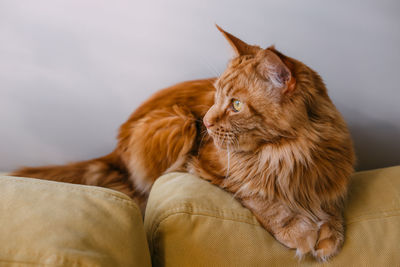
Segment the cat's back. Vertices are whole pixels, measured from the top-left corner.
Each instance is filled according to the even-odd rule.
[[[195,80],[183,82],[177,84],[166,88],[159,91],[154,94],[140,106],[136,109],[129,119],[130,120],[136,120],[142,117],[149,112],[154,110],[168,108],[176,105],[188,109],[196,118],[202,118],[210,107],[213,106],[215,89],[214,84],[216,78],[211,78],[209,79]]]

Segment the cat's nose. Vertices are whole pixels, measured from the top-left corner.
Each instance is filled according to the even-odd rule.
[[[209,121],[204,117],[203,120],[203,122],[207,129],[208,128],[209,128],[213,126],[214,124]]]

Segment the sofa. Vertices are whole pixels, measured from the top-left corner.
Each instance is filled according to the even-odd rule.
[[[309,257],[300,260],[295,257],[295,252],[283,246],[261,227],[253,215],[228,193],[202,179],[186,173],[169,173],[159,178],[152,188],[144,217],[144,221],[136,204],[123,194],[112,190],[91,186],[77,185],[27,178],[0,176],[0,266],[222,266],[400,266],[400,166],[355,173],[351,183],[345,215],[346,227],[346,239],[341,252],[327,263],[319,263]]]

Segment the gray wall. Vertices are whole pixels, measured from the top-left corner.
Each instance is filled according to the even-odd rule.
[[[354,138],[359,160],[358,169],[367,169],[400,164],[400,92],[399,88],[400,36],[400,2],[396,0],[356,1],[321,1],[317,0],[295,1],[280,0],[256,1],[215,1],[211,0],[193,1],[175,0],[171,1],[106,1],[92,0],[61,1],[47,0],[26,1],[0,0],[0,170],[7,171],[22,165],[57,164],[100,156],[113,150],[118,127],[141,102],[157,90],[183,80],[215,76],[222,72],[231,53],[224,39],[214,27],[214,22],[248,42],[266,47],[273,44],[283,52],[304,62],[319,72],[325,80],[332,98],[347,120]]]

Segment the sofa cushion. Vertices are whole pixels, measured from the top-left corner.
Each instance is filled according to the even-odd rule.
[[[0,184],[0,266],[135,266],[150,266],[150,257],[142,222],[142,217],[136,204],[128,197],[121,193],[112,190],[91,186],[84,186],[26,178],[9,177],[1,176]]]
[[[250,211],[243,207],[234,199],[232,195],[209,183],[192,175],[184,173],[170,173],[158,179],[152,189],[146,210],[145,225],[154,266],[297,266],[301,265],[312,266],[321,265],[308,256],[300,262],[295,257],[295,252],[286,248],[275,240],[269,233],[262,228]],[[394,167],[356,173],[353,178],[349,194],[348,205],[345,212],[346,224],[346,239],[342,251],[325,266],[400,266],[400,167]]]

